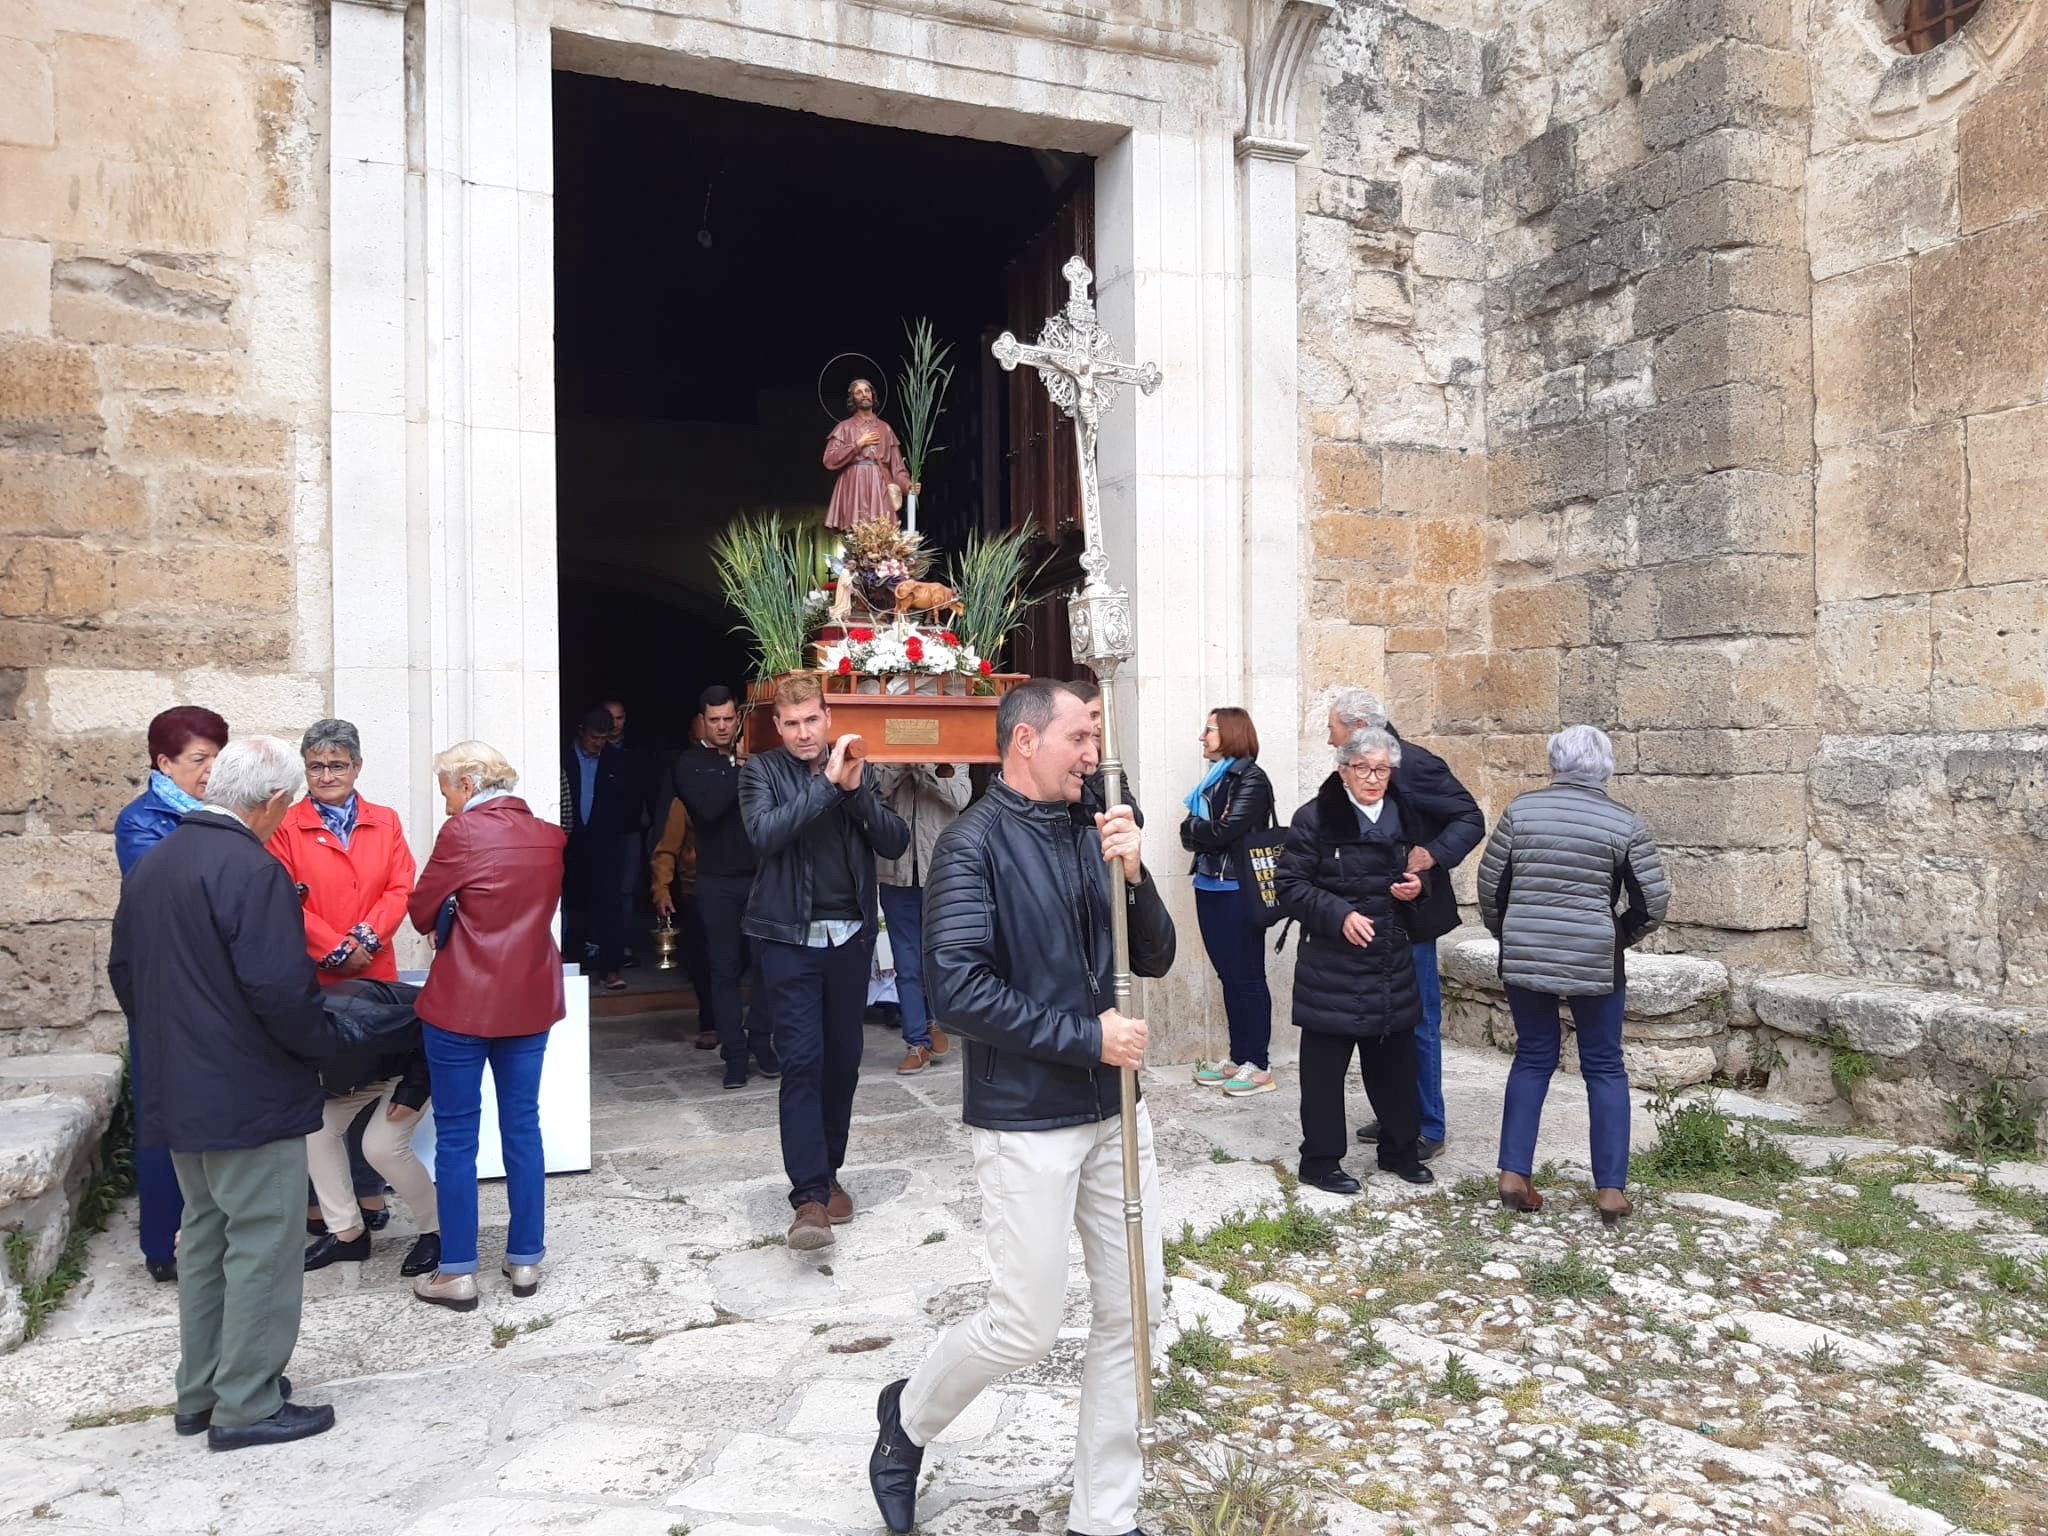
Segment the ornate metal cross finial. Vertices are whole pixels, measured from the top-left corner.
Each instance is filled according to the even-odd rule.
[[[1114,402],[1120,385],[1129,384],[1150,395],[1163,379],[1156,365],[1122,363],[1110,335],[1098,323],[1091,293],[1092,271],[1077,254],[1061,269],[1071,291],[1063,310],[1047,319],[1036,344],[1023,344],[1007,331],[993,344],[993,355],[1007,372],[1024,363],[1035,368],[1054,403],[1075,422],[1081,484],[1085,584],[1070,608],[1075,658],[1105,676],[1132,653],[1128,595],[1111,584],[1100,525],[1096,443],[1100,419]]]

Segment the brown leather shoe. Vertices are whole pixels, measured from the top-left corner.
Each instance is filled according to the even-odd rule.
[[[929,1026],[931,1055],[935,1058],[941,1058],[947,1055],[951,1044],[950,1039],[937,1024],[933,1023]]]
[[[830,1222],[835,1225],[848,1223],[853,1219],[855,1208],[851,1194],[835,1179],[830,1184],[830,1190],[826,1209]]]
[[[1614,1188],[1602,1188],[1597,1191],[1597,1207],[1603,1224],[1611,1229],[1633,1214],[1633,1206],[1622,1189]]]
[[[912,1075],[920,1073],[928,1067],[934,1054],[930,1048],[919,1046],[911,1046],[895,1071],[900,1075]]]
[[[833,1244],[836,1240],[825,1205],[811,1200],[798,1207],[787,1234],[787,1244],[790,1249],[802,1251],[819,1249]]]
[[[1524,1176],[1503,1171],[1500,1175],[1498,1189],[1500,1203],[1506,1209],[1521,1214],[1530,1214],[1541,1210],[1544,1202],[1542,1195],[1535,1190],[1531,1181]]]
[[[715,1030],[701,1030],[696,1037],[694,1044],[696,1049],[701,1050],[716,1049],[720,1043],[720,1038]]]

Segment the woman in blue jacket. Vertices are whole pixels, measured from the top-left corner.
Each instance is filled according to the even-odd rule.
[[[120,812],[114,827],[116,857],[123,879],[147,852],[178,826],[184,813],[199,807],[215,759],[230,737],[228,725],[218,713],[196,706],[183,706],[159,713],[150,723],[147,740],[151,768],[145,790]],[[149,1274],[159,1282],[176,1280],[175,1241],[182,1214],[182,1196],[167,1148],[139,1143],[135,1150],[135,1169],[140,1212],[141,1247]],[[129,1078],[131,1101],[139,1067],[132,1019],[129,1038]]]

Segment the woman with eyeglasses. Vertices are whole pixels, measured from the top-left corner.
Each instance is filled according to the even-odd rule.
[[[363,766],[359,731],[346,720],[323,719],[309,727],[300,743],[308,794],[292,806],[268,844],[300,891],[307,948],[323,987],[350,980],[398,983],[393,944],[415,882],[416,866],[396,812],[363,798],[355,788]],[[328,1093],[323,1128],[307,1139],[312,1193],[304,1267],[308,1271],[369,1258],[372,1237],[391,1221],[384,1193],[386,1180],[400,1192],[420,1232],[401,1270],[407,1276],[431,1271],[439,1256],[439,1220],[434,1185],[411,1149],[414,1127],[428,1094],[423,1055],[406,1054],[363,1062],[345,1083],[323,1074]]]
[[[1422,881],[1407,870],[1409,847],[1401,806],[1390,785],[1403,748],[1397,736],[1370,728],[1352,735],[1336,752],[1336,770],[1293,818],[1275,876],[1279,910],[1302,926],[1293,991],[1293,1022],[1302,1032],[1299,1064],[1302,1128],[1299,1173],[1302,1182],[1331,1193],[1357,1195],[1363,1184],[1341,1166],[1348,1143],[1343,1087],[1354,1052],[1378,1125],[1378,1167],[1412,1184],[1431,1184],[1434,1176],[1419,1158],[1420,1109],[1414,1034],[1423,1014],[1407,924]]]
[[[1268,777],[1258,765],[1259,741],[1250,715],[1242,708],[1224,707],[1209,712],[1201,738],[1206,774],[1185,799],[1187,813],[1179,830],[1183,847],[1194,855],[1192,871],[1197,913],[1205,949],[1221,985],[1231,1047],[1227,1060],[1198,1062],[1194,1074],[1197,1084],[1218,1087],[1231,1098],[1275,1091],[1269,1056],[1272,1004],[1266,976],[1265,924],[1247,846],[1251,837],[1273,824],[1274,795]]]

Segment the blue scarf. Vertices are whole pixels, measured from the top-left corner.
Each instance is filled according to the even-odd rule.
[[[1211,764],[1203,779],[1186,797],[1184,803],[1189,813],[1198,819],[1210,819],[1205,797],[1209,789],[1228,773],[1238,766],[1239,760],[1233,757],[1226,757]]]
[[[356,826],[358,810],[358,796],[352,792],[347,801],[338,807],[317,800],[313,802],[320,819],[344,849],[348,848],[352,833]]]
[[[202,808],[202,802],[183,791],[170,777],[159,770],[151,769],[148,782],[149,792],[168,807],[182,815]]]

